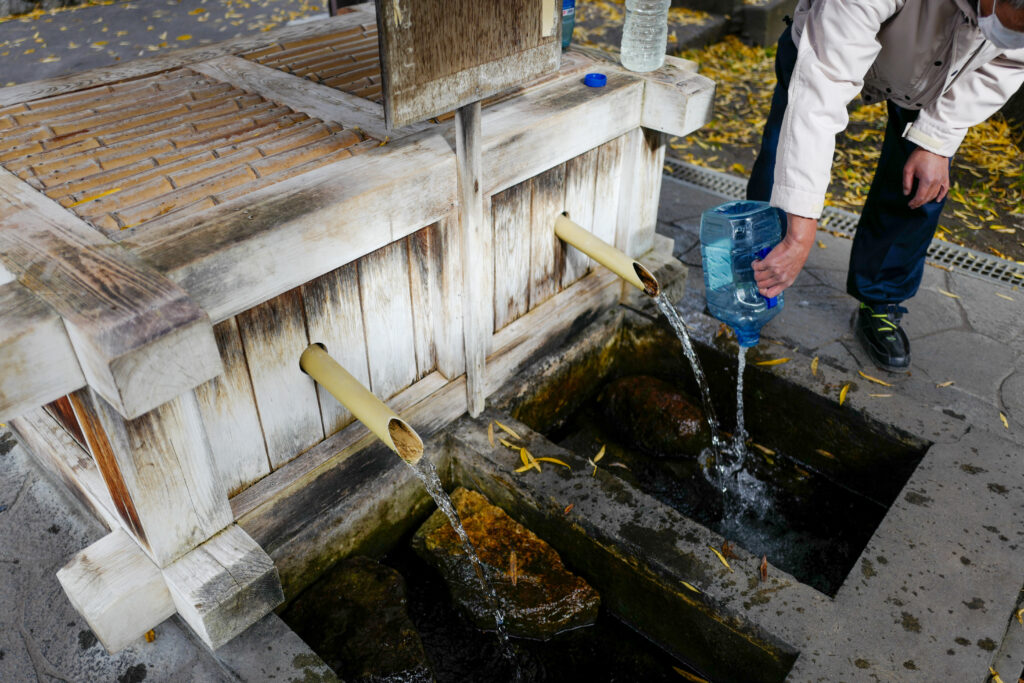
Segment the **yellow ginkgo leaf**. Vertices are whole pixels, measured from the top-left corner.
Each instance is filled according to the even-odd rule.
[[[496,425],[501,429],[514,438],[521,439],[521,438],[516,432],[499,421],[495,420],[494,423]]]
[[[495,448],[495,443],[493,426],[493,422],[488,424],[487,434],[489,443],[492,448]]]
[[[1009,426],[1007,418],[1003,412],[1000,412],[999,414],[1003,425],[1005,429],[1009,430]]]
[[[189,34],[182,34],[184,35],[180,35],[175,39],[178,41],[187,41],[191,39],[193,37]]]
[[[1015,301],[1015,299],[1007,295],[1000,293],[997,292],[996,295],[997,296],[1006,300],[1011,301]]]
[[[685,581],[681,581],[682,585],[691,591],[698,593],[701,593],[701,591],[691,584]]]
[[[563,461],[552,457],[537,457],[533,460],[540,462],[548,462],[559,465],[568,469],[571,469],[571,466]]]
[[[866,374],[862,371],[858,370],[858,374],[863,378],[869,381],[883,386],[890,387],[892,386],[892,384],[882,380]]]
[[[936,384],[937,389],[938,388],[944,388],[950,386],[952,386],[955,382],[951,380],[947,381]]]
[[[817,376],[819,357],[815,356],[812,360],[810,365],[811,371],[813,376]]]
[[[606,450],[606,446],[602,445],[602,446],[596,455],[594,456],[593,461],[595,464],[602,459],[604,455]]]
[[[817,453],[829,459],[836,459],[836,457],[831,453],[825,450],[821,449],[816,449],[816,453]]]
[[[784,358],[780,358],[762,361],[758,361],[754,364],[761,366],[771,366],[780,365],[789,362],[790,358],[786,357]]]
[[[938,291],[939,293],[951,298],[958,299],[961,297],[958,295],[943,289],[939,288]]]
[[[724,556],[720,551],[712,546],[708,546],[726,568],[731,572],[734,572]]]
[[[839,398],[839,404],[841,407],[844,403],[847,395],[850,388],[850,382],[843,385],[840,391]]]

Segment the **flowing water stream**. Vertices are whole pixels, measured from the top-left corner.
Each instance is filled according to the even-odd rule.
[[[736,399],[736,427],[732,447],[735,458],[741,462],[746,459],[746,446],[747,434],[745,428],[743,389],[744,385],[744,374],[746,363],[747,346],[740,346],[738,352],[737,388]]]
[[[722,460],[725,449],[718,430],[718,421],[712,404],[709,385],[692,345],[685,323],[673,305],[664,294],[660,293],[654,299],[659,310],[666,318],[683,346],[684,353],[691,366],[700,390],[706,418],[708,422],[712,438],[713,467],[716,474],[719,489],[724,493],[725,489],[726,465]]]
[[[424,457],[415,464],[407,463],[424,486],[439,508],[448,518],[452,528],[458,536],[466,554],[472,563],[481,583],[484,594],[491,604],[494,615],[496,632],[499,638],[503,654],[509,659],[513,658],[505,623],[504,613],[501,608],[497,593],[488,574],[487,568],[479,559],[472,544],[450,499],[444,489],[433,465]]]

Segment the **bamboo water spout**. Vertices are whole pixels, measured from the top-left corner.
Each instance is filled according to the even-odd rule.
[[[312,344],[300,355],[300,367],[341,403],[378,438],[410,465],[415,465],[423,455],[423,442],[416,432],[392,410],[365,387],[330,356],[322,344]]]
[[[650,296],[655,297],[660,293],[660,286],[655,277],[646,267],[569,219],[566,215],[562,214],[555,219],[555,234],[562,240],[578,249],[625,280]]]

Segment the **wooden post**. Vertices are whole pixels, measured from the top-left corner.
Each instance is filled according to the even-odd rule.
[[[467,394],[469,413],[474,416],[483,411],[486,394],[485,360],[493,327],[493,273],[492,236],[484,217],[484,203],[481,188],[481,105],[478,101],[458,108],[455,120],[457,169],[460,203],[460,215],[463,239],[463,253],[464,339],[466,356]]]

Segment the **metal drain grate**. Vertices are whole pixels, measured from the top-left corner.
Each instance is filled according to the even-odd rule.
[[[928,261],[983,278],[1016,285],[1024,285],[1024,265],[958,245],[933,239],[928,251]],[[665,157],[666,175],[732,199],[741,199],[745,196],[746,180],[736,176],[700,167],[678,159]],[[832,233],[852,238],[859,218],[855,213],[833,207],[825,207],[820,223],[821,227]]]

